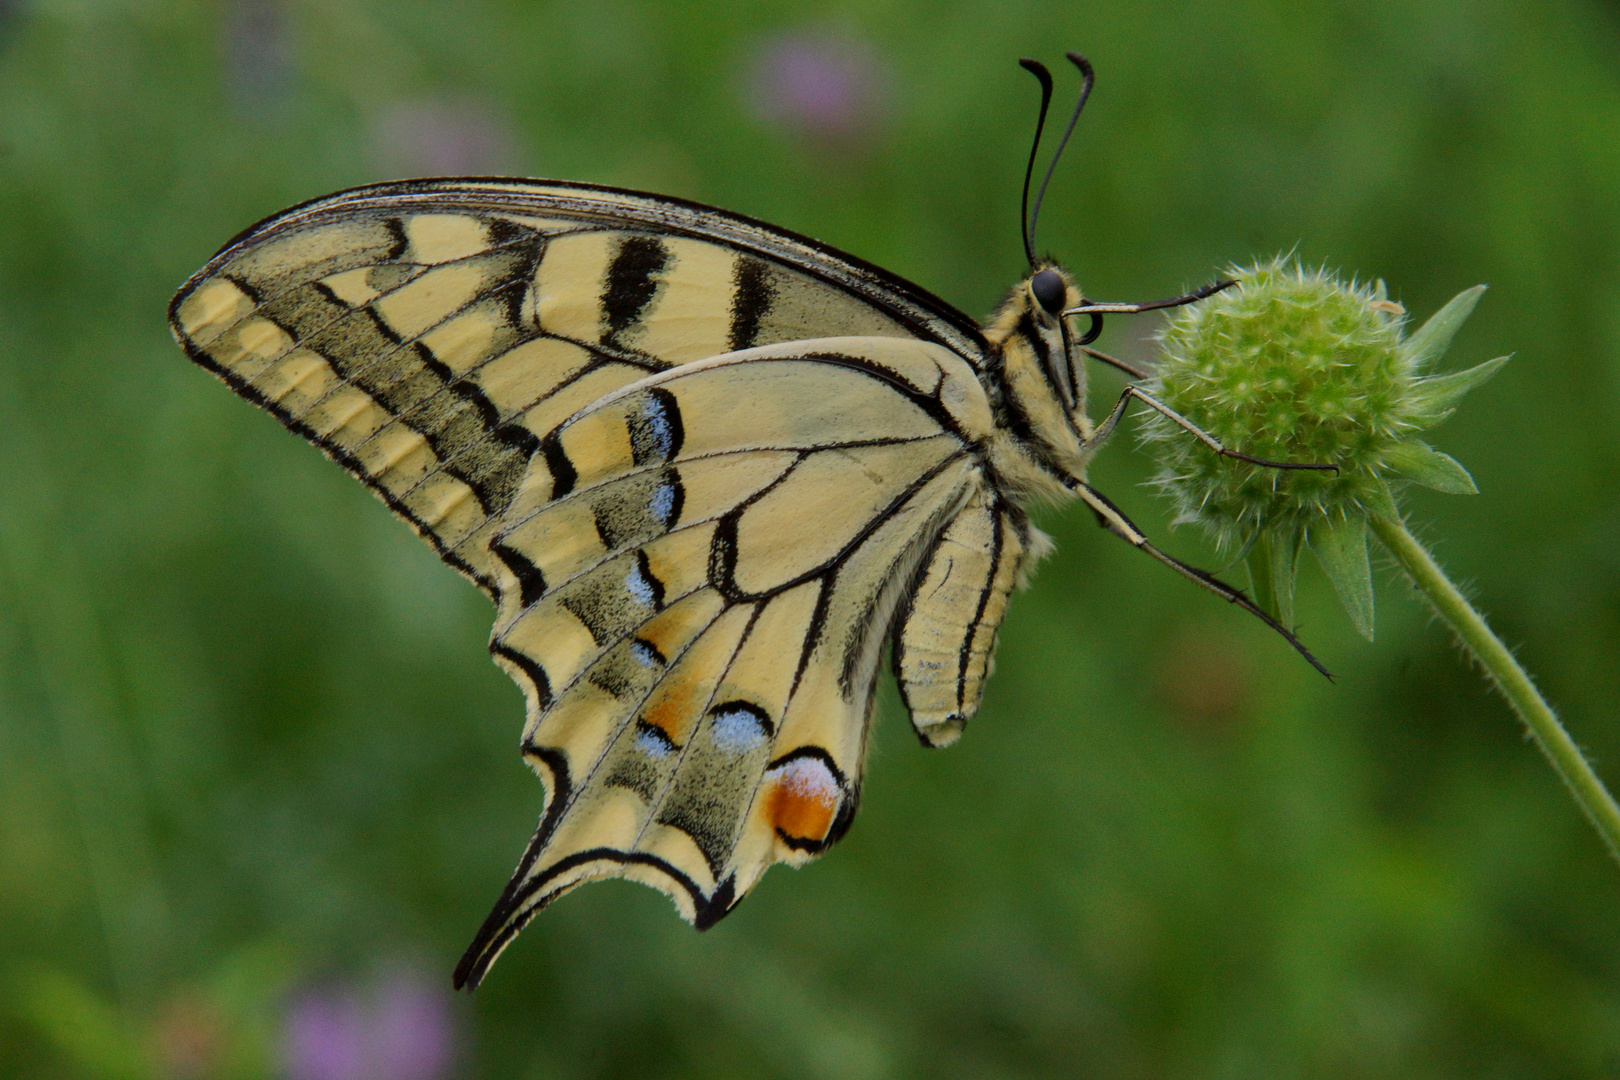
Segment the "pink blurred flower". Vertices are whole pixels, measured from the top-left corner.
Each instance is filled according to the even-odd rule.
[[[398,967],[361,986],[340,984],[307,991],[293,999],[285,1015],[282,1044],[285,1080],[439,1080],[446,1075],[453,1061],[456,1040],[448,990],[413,968]]]
[[[849,141],[867,134],[886,119],[890,106],[891,69],[887,61],[868,40],[845,31],[824,28],[789,31],[764,40],[755,50],[750,65],[748,88],[751,103],[761,117],[778,126],[829,141]]]
[[[283,1057],[288,1080],[362,1080],[365,1076],[365,1046],[368,1024],[357,1000],[349,988],[332,988],[324,991],[305,993],[293,1003],[286,1016],[283,1041]]]
[[[418,971],[401,969],[376,986],[374,1001],[372,1055],[378,1080],[432,1080],[445,1074],[453,1058],[454,1034],[449,1004],[449,991],[442,980],[427,980]]]
[[[285,10],[281,0],[227,0],[221,11],[223,70],[228,95],[238,110],[246,115],[258,115],[281,104],[290,92],[293,79],[293,49]]]
[[[503,175],[514,171],[516,164],[516,137],[495,111],[476,100],[430,97],[394,102],[382,110],[371,124],[371,151],[378,174],[391,178],[474,175]]]

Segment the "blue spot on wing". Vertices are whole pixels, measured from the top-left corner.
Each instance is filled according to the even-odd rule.
[[[642,417],[658,456],[667,460],[673,448],[673,434],[666,408],[663,403],[656,398],[649,396],[642,404]]]
[[[632,567],[625,579],[625,586],[630,595],[639,603],[649,605],[653,604],[655,596],[654,589],[639,565]]]
[[[672,527],[674,521],[676,505],[676,490],[673,484],[667,481],[659,484],[650,502],[650,509],[653,517],[666,528]]]
[[[716,707],[711,714],[710,736],[715,746],[724,752],[742,755],[762,746],[771,734],[772,724],[763,711],[756,706],[745,702],[728,702]]]
[[[643,722],[639,722],[636,731],[635,743],[637,750],[651,758],[658,759],[666,758],[678,748],[662,730]]]
[[[683,438],[683,426],[678,405],[673,394],[660,386],[641,393],[638,404],[627,419],[633,461],[637,466],[668,462],[678,454]]]
[[[632,599],[639,604],[658,609],[662,607],[664,596],[664,583],[653,574],[648,558],[644,550],[638,550],[634,561],[624,579],[624,587]]]

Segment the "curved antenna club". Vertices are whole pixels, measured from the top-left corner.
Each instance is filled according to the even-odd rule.
[[[1077,52],[1069,51],[1065,55],[1080,71],[1083,81],[1082,89],[1067,126],[1049,165],[1037,194],[1028,224],[1026,244],[1027,249],[1033,250],[1033,236],[1035,232],[1042,203],[1053,174],[1092,90],[1095,80],[1094,69],[1086,58]]]
[[[1036,128],[1029,155],[1023,187],[1021,207],[1021,225],[1024,248],[1028,262],[1033,267],[1036,261],[1033,245],[1033,236],[1029,212],[1029,193],[1036,157],[1054,88],[1052,76],[1046,66],[1036,59],[1022,58],[1018,64],[1037,78],[1041,86],[1041,100]]]

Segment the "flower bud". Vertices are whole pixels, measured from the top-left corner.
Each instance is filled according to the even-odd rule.
[[[1222,544],[1246,553],[1258,600],[1286,623],[1291,619],[1294,562],[1301,544],[1307,544],[1333,581],[1359,630],[1372,636],[1372,593],[1364,530],[1368,514],[1398,517],[1390,483],[1408,480],[1457,494],[1476,490],[1463,466],[1415,437],[1449,415],[1462,395],[1494,374],[1506,357],[1449,376],[1428,374],[1476,303],[1485,286],[1463,291],[1413,335],[1405,336],[1405,310],[1388,299],[1382,282],[1363,284],[1281,258],[1230,272],[1238,285],[1178,311],[1159,336],[1163,357],[1146,390],[1229,448],[1272,461],[1334,464],[1338,471],[1290,471],[1261,467],[1214,454],[1162,415],[1149,415],[1143,437],[1160,466],[1152,481],[1175,501],[1179,522],[1198,522]]]

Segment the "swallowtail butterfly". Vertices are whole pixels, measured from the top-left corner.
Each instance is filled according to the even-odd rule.
[[[930,747],[954,743],[978,705],[1009,596],[1050,545],[1025,512],[1034,500],[1081,500],[1109,530],[1291,636],[1234,589],[1159,552],[1086,478],[1087,463],[1134,397],[1168,412],[1133,386],[1101,424],[1086,414],[1086,357],[1131,368],[1089,348],[1104,315],[1189,302],[1221,286],[1153,305],[1091,304],[1064,268],[1035,258],[1027,201],[1040,125],[1025,180],[1027,274],[984,326],[920,287],[824,244],[748,218],[684,200],[580,183],[499,179],[436,179],[377,184],[314,200],[271,217],[232,240],[181,288],[170,309],[174,334],[192,358],[352,473],[497,605],[490,652],[528,696],[521,752],[545,783],[542,819],[510,882],[456,972],[457,985],[474,986],[529,918],[563,893],[590,880],[621,875],[661,888],[700,929],[723,917],[776,861],[802,865],[842,837],[856,812],[875,681],[886,646],[916,733]],[[1053,87],[1045,67],[1024,61],[1041,80],[1043,123]]]

